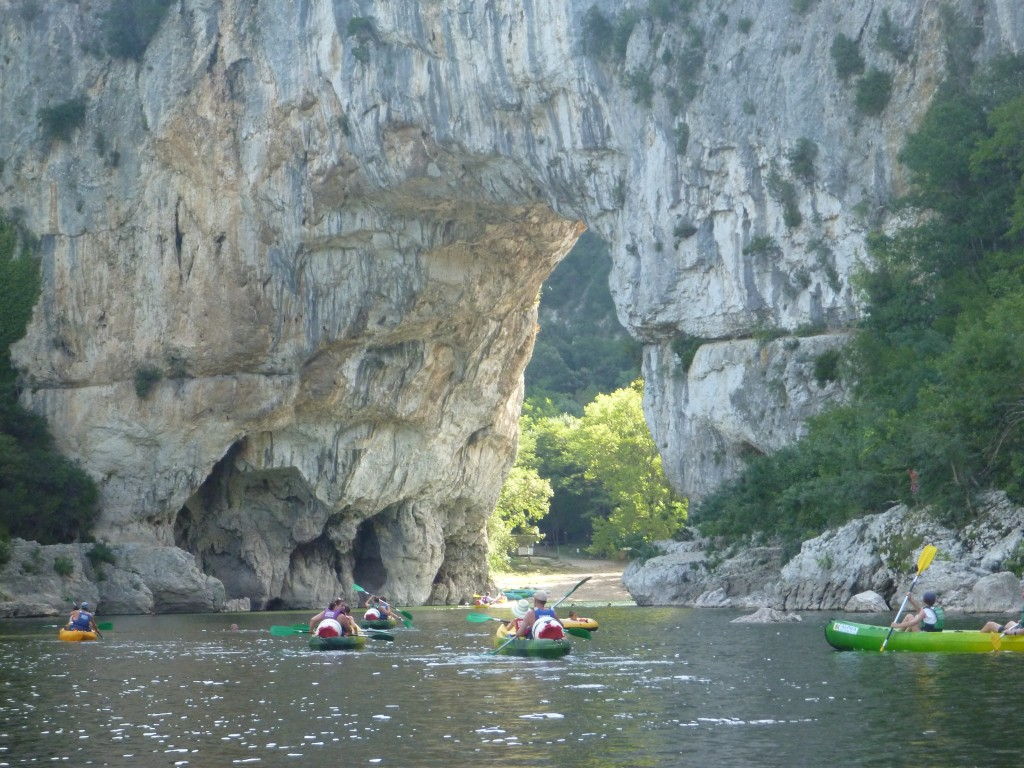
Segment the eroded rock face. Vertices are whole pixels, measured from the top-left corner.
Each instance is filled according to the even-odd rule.
[[[358,583],[401,602],[454,601],[485,582],[483,526],[513,455],[523,369],[533,346],[538,288],[587,223],[612,245],[612,290],[624,325],[646,344],[647,413],[669,475],[682,493],[699,495],[735,471],[745,450],[766,450],[799,432],[801,419],[831,392],[809,380],[807,348],[835,344],[835,337],[756,349],[743,340],[763,328],[841,328],[858,314],[848,275],[864,257],[862,235],[901,181],[894,156],[943,75],[937,4],[911,0],[889,4],[915,52],[905,64],[865,44],[866,61],[894,72],[894,98],[880,118],[857,116],[850,86],[837,78],[827,50],[836,32],[871,40],[880,22],[875,2],[820,5],[798,19],[788,0],[737,6],[753,23],[749,35],[696,11],[683,23],[637,25],[621,65],[601,63],[583,53],[583,2],[269,2],[176,1],[139,62],[101,58],[104,3],[42,4],[37,13],[0,13],[0,209],[19,209],[26,227],[41,238],[45,283],[31,326],[13,354],[27,384],[23,403],[47,417],[63,451],[79,460],[100,485],[104,513],[97,533],[112,540],[185,548],[226,585],[229,598],[250,598],[253,607],[310,605]],[[977,57],[1020,48],[1024,10],[1008,0],[958,1],[985,32]],[[85,97],[85,118],[64,141],[50,138],[35,118],[40,108]],[[703,52],[692,101],[678,104],[678,55],[690,42],[698,28]],[[671,343],[682,335],[718,341],[682,373]],[[803,137],[819,147],[813,174],[797,177],[784,159]],[[653,96],[646,106],[621,73],[649,72]],[[148,392],[135,384],[155,372],[163,376]],[[741,407],[723,410],[723,387]]]
[[[640,604],[668,604],[740,608],[765,606],[784,611],[813,610],[842,610],[850,612],[881,612],[898,607],[916,572],[916,560],[925,543],[936,546],[937,554],[914,588],[917,597],[930,590],[938,593],[941,604],[948,609],[969,612],[1002,612],[1020,610],[1021,579],[1007,569],[1017,568],[1024,535],[1024,508],[1012,505],[1003,494],[989,494],[977,520],[959,532],[938,525],[923,513],[898,505],[888,511],[858,519],[804,542],[796,555],[785,561],[779,548],[749,547],[720,562],[705,558],[704,542],[659,542],[663,554],[644,563],[632,562],[623,575],[623,583]]]

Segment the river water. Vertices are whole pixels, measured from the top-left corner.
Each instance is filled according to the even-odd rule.
[[[395,643],[377,641],[356,652],[312,652],[301,637],[271,637],[268,626],[303,621],[308,615],[288,613],[107,618],[115,624],[100,643],[57,642],[52,620],[5,621],[0,631],[0,767],[47,763],[114,766],[473,766],[578,766],[588,768],[757,764],[771,766],[838,764],[845,766],[1006,765],[1020,760],[1024,739],[1015,723],[1024,686],[1024,654],[951,655],[838,653],[823,638],[824,614],[805,614],[803,623],[779,625],[729,624],[736,611],[672,608],[594,607],[579,611],[601,621],[591,640],[575,639],[572,655],[554,661],[486,655],[491,624],[467,623],[465,609],[416,609],[415,628],[394,630]],[[977,618],[952,619],[952,626],[977,626]],[[235,621],[242,631],[225,631]]]

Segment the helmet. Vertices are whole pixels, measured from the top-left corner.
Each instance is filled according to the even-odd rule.
[[[924,592],[923,598],[924,602],[930,605],[934,603],[937,599],[936,593],[932,591]]]
[[[89,608],[89,603],[84,601],[80,604],[81,611],[82,610],[88,610]]]
[[[544,590],[539,590],[534,592],[533,597],[536,600],[543,603],[546,603],[549,597],[548,592]]]

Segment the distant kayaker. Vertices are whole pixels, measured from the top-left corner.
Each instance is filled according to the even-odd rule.
[[[1000,624],[994,621],[989,621],[981,628],[980,632],[991,633],[999,633],[1007,635],[1013,635],[1024,634],[1024,609],[1022,609],[1019,621],[1009,620],[1005,624]],[[1021,594],[1024,599],[1024,586],[1022,586]]]
[[[72,612],[69,618],[68,629],[76,631],[98,631],[94,616],[89,610],[90,606],[88,602],[82,602],[78,608]]]
[[[309,625],[311,634],[321,637],[336,637],[359,633],[352,619],[347,613],[347,606],[340,598],[336,598],[329,604],[328,608],[311,618]]]
[[[394,619],[400,621],[401,617],[393,610],[385,597],[371,595],[367,601],[368,608],[364,615],[364,620],[381,620]]]
[[[523,616],[522,623],[517,632],[517,636],[536,639],[549,639],[556,640],[565,638],[565,631],[554,610],[546,607],[548,593],[542,589],[533,593],[533,607]]]
[[[890,626],[905,631],[918,631],[937,632],[942,631],[944,624],[944,610],[935,604],[937,599],[936,593],[930,591],[924,593],[922,598],[924,605],[920,605],[909,592],[906,596],[916,613],[908,615],[899,623],[893,622]]]

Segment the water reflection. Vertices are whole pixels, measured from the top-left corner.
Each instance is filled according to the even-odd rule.
[[[603,625],[590,641],[576,639],[573,655],[553,661],[487,655],[488,629],[465,622],[463,610],[417,610],[415,630],[395,630],[395,643],[372,642],[361,652],[311,652],[302,637],[272,638],[266,628],[302,620],[302,615],[114,617],[115,628],[98,644],[59,643],[49,621],[5,622],[0,640],[0,767],[54,759],[81,764],[122,766],[335,765],[446,766],[681,766],[750,760],[763,765],[809,765],[840,759],[844,765],[999,765],[1016,756],[1021,745],[1011,724],[1024,659],[1013,653],[966,656],[836,653],[826,645],[821,630],[826,618],[807,615],[802,625],[729,625],[733,612],[680,609],[587,608]],[[223,631],[234,621],[242,631]]]

